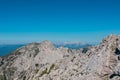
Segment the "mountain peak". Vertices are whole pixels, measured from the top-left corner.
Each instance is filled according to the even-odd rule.
[[[47,40],[45,40],[40,43],[41,48],[47,49],[51,49],[54,48],[53,44],[49,41]]]
[[[117,35],[112,34],[107,37],[107,38],[109,41],[114,40],[119,38],[119,36]]]
[[[100,49],[106,47],[106,49],[111,49],[111,50],[119,47],[120,41],[120,36],[111,34],[112,35],[110,35],[103,39],[101,43],[99,44],[101,45],[98,45]]]
[[[52,44],[49,40],[45,40],[40,43],[46,45],[51,45]]]
[[[46,40],[40,43],[31,43],[31,44],[19,49],[14,52],[16,54],[10,55],[7,57],[1,58],[0,63],[1,61],[0,68],[0,76],[1,76],[0,80],[15,80],[13,79],[20,80],[37,80],[35,79],[44,80],[64,80],[70,79],[73,80],[119,80],[120,78],[120,36],[114,35],[109,35],[109,36],[102,40],[101,44],[97,46],[93,47],[80,49],[76,50],[77,49],[60,48],[54,49],[54,47],[52,43],[50,41]],[[18,54],[20,55],[15,55]]]
[[[112,34],[102,40],[102,43],[112,44],[116,42],[120,41],[120,36]]]

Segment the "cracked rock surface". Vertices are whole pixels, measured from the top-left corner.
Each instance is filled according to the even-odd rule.
[[[72,49],[60,47],[61,48],[55,48],[52,43],[48,41],[44,41],[40,43],[32,43],[17,49],[8,55],[4,57],[0,57],[0,80],[120,80],[120,36],[116,35],[109,35],[109,36],[103,39],[99,45],[81,49]]]

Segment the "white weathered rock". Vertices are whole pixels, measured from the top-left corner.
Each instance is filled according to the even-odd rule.
[[[56,48],[48,41],[47,40],[40,43],[32,43],[26,46],[24,46],[18,49],[11,54],[3,58],[0,58],[0,61],[2,61],[2,65],[0,67],[0,80],[119,80],[120,78],[120,36],[112,35],[111,35],[106,38],[102,40],[102,41],[98,46],[86,48],[75,50],[76,49],[71,49],[60,47],[61,48]]]

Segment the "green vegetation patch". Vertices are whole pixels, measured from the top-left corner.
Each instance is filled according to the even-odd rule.
[[[40,75],[40,77],[41,77],[46,74],[50,74],[48,73],[52,72],[50,71],[54,69],[55,65],[56,64],[52,64],[49,69],[49,71],[46,67],[45,71],[44,69]]]

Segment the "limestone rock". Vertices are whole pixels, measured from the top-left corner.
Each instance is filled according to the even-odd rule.
[[[120,36],[112,35],[110,35],[102,40],[102,41],[99,45],[81,49],[72,49],[60,47],[61,48],[55,48],[51,42],[47,41],[47,40],[40,43],[32,43],[22,47],[14,51],[10,54],[4,57],[0,57],[0,80],[119,80],[120,78]]]

